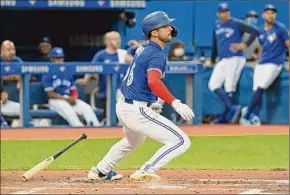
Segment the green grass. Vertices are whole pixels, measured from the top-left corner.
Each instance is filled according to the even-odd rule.
[[[171,161],[165,168],[188,169],[274,169],[278,168],[285,169],[289,169],[289,139],[287,135],[279,135],[275,136],[253,136],[197,137],[191,137],[192,144],[190,149],[185,153]],[[1,141],[1,170],[26,170],[59,150],[71,142],[71,140],[56,140],[52,141]],[[79,143],[61,156],[48,167],[48,169],[88,169],[93,165],[97,163],[108,150],[119,139],[97,139],[95,140],[85,140]],[[145,143],[136,150],[127,156],[116,168],[123,169],[135,169],[142,165],[162,144],[148,139]]]

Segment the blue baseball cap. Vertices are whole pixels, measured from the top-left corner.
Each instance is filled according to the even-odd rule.
[[[275,6],[271,4],[267,4],[264,9],[264,12],[268,10],[271,10],[275,12],[276,14],[277,10]]]
[[[64,58],[65,57],[63,49],[59,47],[55,47],[50,51],[49,56],[51,58]]]
[[[220,3],[218,6],[217,11],[220,12],[229,11],[230,10],[228,4],[223,2],[224,3]]]
[[[41,43],[47,43],[51,44],[51,41],[49,37],[43,37],[40,42]]]
[[[258,18],[258,13],[254,10],[250,10],[247,14],[246,16],[249,17],[254,17]]]

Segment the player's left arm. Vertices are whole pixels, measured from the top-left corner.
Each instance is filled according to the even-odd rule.
[[[165,56],[159,55],[160,56],[157,55],[149,60],[148,64],[147,75],[147,82],[149,87],[153,93],[157,96],[162,99],[170,105],[171,105],[176,112],[180,114],[183,119],[187,120],[191,120],[194,116],[194,114],[190,107],[185,104],[181,103],[181,101],[176,98],[170,93],[168,89],[164,84],[162,80],[162,74],[164,67],[166,63]]]
[[[244,42],[237,44],[232,44],[231,49],[231,50],[235,51],[239,51],[243,50],[251,45],[256,38],[257,36],[257,30],[253,27],[242,22],[236,21],[237,23],[238,29],[243,33],[247,33],[249,34],[249,38]]]
[[[150,60],[148,60],[147,77],[147,81],[148,85],[151,90],[155,95],[163,100],[170,105],[176,99],[169,91],[165,85],[162,80],[162,74],[164,69],[166,65],[166,61],[165,56],[160,53],[153,56],[152,56]]]

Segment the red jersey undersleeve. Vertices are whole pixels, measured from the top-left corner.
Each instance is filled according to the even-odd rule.
[[[157,96],[162,99],[167,103],[170,105],[176,99],[169,91],[162,81],[161,78],[162,73],[160,71],[152,69],[153,70],[149,70],[147,74],[148,76],[148,85],[152,92]]]
[[[73,88],[71,89],[70,90],[70,94],[75,100],[78,99],[78,93],[77,89]]]

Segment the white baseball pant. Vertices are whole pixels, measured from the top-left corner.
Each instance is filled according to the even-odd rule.
[[[280,65],[270,63],[266,63],[266,64],[257,64],[254,70],[253,87],[254,92],[258,87],[263,89],[267,89],[275,80],[280,74],[282,69],[282,66]]]
[[[9,100],[4,104],[1,104],[1,113],[5,116],[19,116],[20,114],[20,103]]]
[[[236,90],[237,84],[239,80],[240,76],[242,70],[245,65],[246,61],[245,57],[235,56],[234,57],[226,58],[221,59],[215,66],[210,78],[208,86],[211,92],[217,89],[222,87],[224,84],[225,91],[228,93],[235,92]]]
[[[123,101],[124,98],[119,98],[116,108],[117,115],[123,126],[123,130],[125,137],[115,144],[98,164],[97,167],[102,173],[107,173],[112,170],[114,166],[130,152],[144,142],[145,138],[148,137],[164,144],[159,150],[139,169],[150,172],[155,172],[174,158],[186,151],[190,146],[190,140],[186,134],[178,127],[166,118],[155,112],[149,107],[148,108],[146,102],[133,101],[133,104],[129,104]]]
[[[79,99],[76,100],[76,104],[75,105],[71,105],[67,102],[65,100],[57,99],[50,99],[49,102],[49,107],[50,109],[55,111],[61,116],[68,122],[70,126],[75,127],[82,127],[84,126],[82,122],[80,120],[78,116],[79,115],[83,117],[88,125],[92,124],[92,125],[96,127],[101,125],[96,116],[91,106],[83,101]]]

